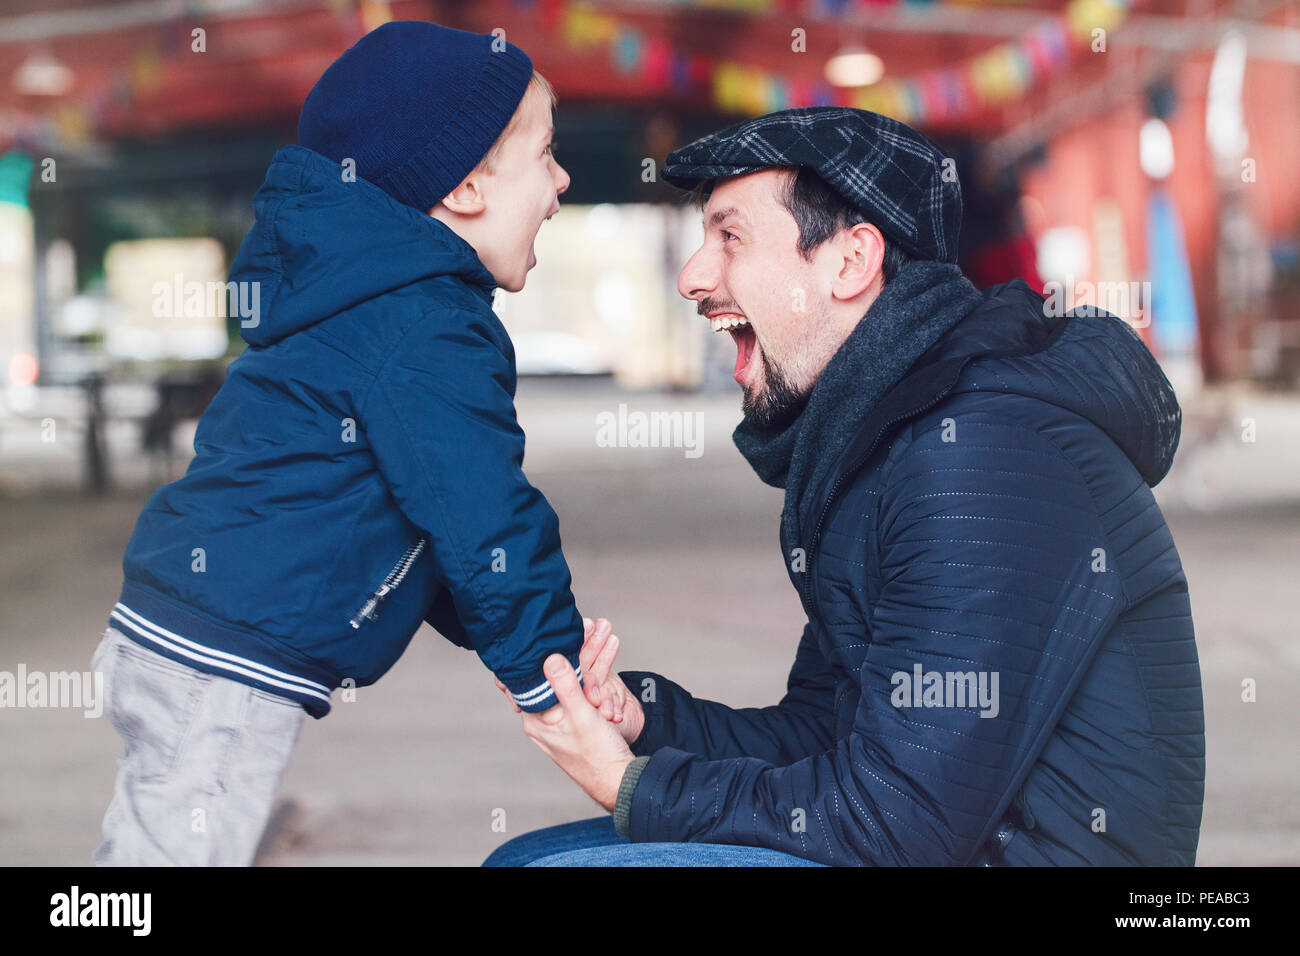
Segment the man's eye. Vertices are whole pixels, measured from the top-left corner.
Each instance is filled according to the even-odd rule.
[[[724,242],[729,240],[738,238],[738,237],[726,230],[721,230],[721,234]]]

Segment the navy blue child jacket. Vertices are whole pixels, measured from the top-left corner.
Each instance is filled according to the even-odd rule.
[[[184,477],[155,491],[144,508],[124,556],[124,587],[109,622],[134,640],[172,659],[297,701],[316,718],[328,713],[332,688],[372,684],[395,663],[424,619],[454,643],[474,650],[526,711],[541,711],[556,703],[541,664],[550,653],[563,653],[575,667],[584,630],[572,596],[555,513],[523,473],[524,437],[513,410],[516,378],[512,342],[490,306],[496,283],[470,245],[429,215],[398,203],[365,179],[346,180],[341,166],[299,145],[278,150],[254,201],[255,223],[238,252],[229,277],[258,308],[240,324],[248,347],[230,366],[225,383],[198,423],[194,457]]]

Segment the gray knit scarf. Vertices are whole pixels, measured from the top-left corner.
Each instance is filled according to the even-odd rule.
[[[884,288],[819,377],[798,416],[776,425],[759,426],[743,420],[732,435],[737,447],[765,483],[786,489],[782,526],[787,542],[801,542],[800,528],[814,520],[823,502],[811,501],[875,404],[898,382],[916,359],[982,301],[982,296],[955,265],[933,261],[913,261],[904,266]]]

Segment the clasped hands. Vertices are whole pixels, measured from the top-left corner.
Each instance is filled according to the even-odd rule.
[[[584,641],[578,660],[585,680],[582,685],[568,660],[560,654],[549,655],[542,668],[556,695],[559,704],[538,714],[522,713],[500,679],[495,682],[522,718],[524,733],[591,797],[609,812],[613,810],[624,771],[634,757],[629,745],[637,739],[644,725],[644,714],[639,701],[612,670],[620,642],[607,619],[584,619]]]

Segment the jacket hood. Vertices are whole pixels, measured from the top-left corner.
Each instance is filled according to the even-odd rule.
[[[1098,309],[1082,307],[1060,316],[1051,315],[1045,300],[1021,280],[986,288],[983,303],[970,313],[955,330],[950,348],[974,351],[953,391],[994,391],[1024,395],[1066,409],[1092,422],[1115,442],[1150,486],[1157,485],[1171,467],[1181,433],[1181,411],[1175,392],[1153,355],[1127,321]],[[1014,355],[1034,339],[1046,344],[1030,354]]]
[[[422,280],[440,276],[458,276],[489,299],[497,284],[470,245],[439,220],[396,201],[362,177],[345,182],[340,165],[301,145],[290,145],[276,151],[264,182],[253,199],[255,222],[236,254],[230,273],[231,282],[257,282],[257,314],[240,333],[251,346],[266,346],[364,301]]]

